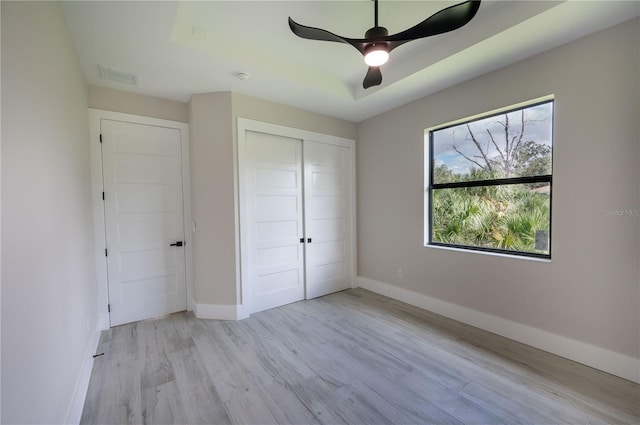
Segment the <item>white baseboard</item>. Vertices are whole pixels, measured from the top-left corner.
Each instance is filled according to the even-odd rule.
[[[223,305],[201,304],[194,304],[194,313],[197,318],[203,319],[226,320],[241,320],[249,317],[243,305]]]
[[[476,327],[592,367],[640,384],[640,359],[608,350],[589,344],[526,325],[450,303],[399,287],[359,276],[357,280],[357,286],[371,291]]]
[[[98,346],[101,332],[99,328],[94,331],[92,336],[87,345],[83,358],[84,359],[79,377],[77,381],[72,399],[68,409],[65,424],[79,424],[81,417],[88,389],[94,361],[93,355],[95,354]]]

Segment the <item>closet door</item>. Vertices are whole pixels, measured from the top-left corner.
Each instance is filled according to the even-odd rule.
[[[304,245],[301,241],[303,234],[302,140],[246,130],[245,139],[243,190],[245,196],[241,199],[241,208],[246,208],[247,226],[245,239],[248,244],[247,257],[241,261],[248,261],[248,276],[244,276],[251,289],[251,313],[257,312],[304,299]],[[247,203],[242,207],[242,199]]]
[[[306,269],[306,298],[310,299],[352,287],[352,216],[351,205],[352,193],[351,174],[351,149],[346,146],[304,140],[305,199]]]

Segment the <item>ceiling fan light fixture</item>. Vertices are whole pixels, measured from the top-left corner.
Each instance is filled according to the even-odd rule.
[[[377,67],[382,65],[388,61],[389,57],[388,47],[384,44],[380,44],[376,45],[374,44],[366,49],[364,57],[364,60],[367,65]]]

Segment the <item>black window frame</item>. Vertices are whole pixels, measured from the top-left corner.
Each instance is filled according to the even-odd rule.
[[[429,144],[428,199],[428,241],[427,246],[453,248],[468,251],[476,251],[494,253],[506,255],[551,260],[552,249],[553,171],[555,121],[555,98],[551,97],[543,100],[526,103],[467,119],[463,119],[451,124],[429,128]],[[551,124],[551,174],[544,175],[466,181],[443,183],[433,183],[433,177],[435,164],[434,149],[434,132],[506,114],[548,103],[552,103]],[[548,254],[469,245],[464,245],[433,241],[433,191],[439,189],[448,189],[522,184],[530,183],[548,183],[550,189],[549,194],[549,219]]]

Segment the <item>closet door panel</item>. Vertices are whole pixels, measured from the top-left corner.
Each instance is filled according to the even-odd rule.
[[[352,287],[352,220],[351,201],[353,194],[351,180],[351,149],[345,146],[304,140],[305,192],[305,232],[307,240],[306,247],[306,298],[310,299]]]
[[[248,220],[247,224],[249,275],[251,290],[251,313],[257,312],[304,299],[304,245],[299,240],[304,236],[303,229],[302,144],[301,140],[257,132],[246,131],[244,190]]]

